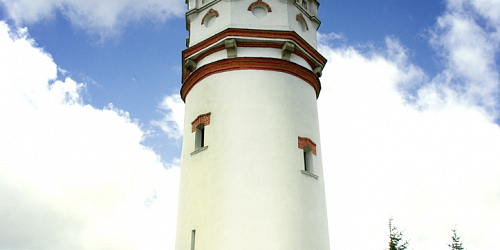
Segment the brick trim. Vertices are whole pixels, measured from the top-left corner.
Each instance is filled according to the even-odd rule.
[[[296,21],[298,21],[302,20],[306,26],[306,30],[309,30],[308,27],[307,23],[303,15],[302,14],[302,13],[298,14],[296,16]]]
[[[278,43],[268,42],[238,42],[238,47],[246,47],[265,48],[272,48],[281,49],[282,45]]]
[[[205,127],[206,126],[210,125],[210,118],[211,112],[203,114],[202,114],[197,117],[192,123],[192,133],[194,133],[195,132],[198,125],[203,123]]]
[[[313,71],[316,66],[314,62],[307,56],[305,54],[298,50],[294,50],[293,54],[295,54],[300,57],[304,59],[309,65],[309,66],[313,69]]]
[[[310,55],[318,62],[323,66],[327,63],[327,59],[322,56],[319,52],[310,45],[301,37],[293,31],[260,30],[242,29],[234,29],[230,28],[223,31],[187,49],[182,52],[182,57],[183,63],[186,58],[223,39],[230,36],[233,37],[250,37],[257,38],[280,39],[284,39],[291,40],[301,47],[304,51]]]
[[[300,137],[299,135],[298,140],[298,148],[300,149],[304,149],[305,145],[306,146],[312,149],[312,152],[315,156],[316,154],[316,144],[310,139],[306,137]]]
[[[238,42],[238,47],[245,47],[264,48],[269,48],[282,49],[283,45],[278,43],[268,42]],[[298,50],[294,50],[293,54],[295,54],[300,57],[304,59],[310,66],[313,70],[315,67],[315,65],[313,61],[306,55],[300,51]]]
[[[278,43],[268,42],[237,42],[237,46],[240,47],[266,48],[282,49],[282,45]],[[221,45],[221,46],[216,47],[209,50],[198,56],[194,61],[197,63],[206,57],[214,53],[221,51],[225,49],[225,45]],[[299,50],[294,50],[293,54],[295,54],[300,57],[302,58],[308,63],[312,70],[313,70],[317,67],[316,66],[312,59]],[[191,74],[191,72],[187,70],[185,70],[183,75],[182,82],[184,82],[187,77]]]
[[[216,18],[220,16],[219,15],[218,11],[214,10],[215,9],[210,9],[205,15],[202,20],[201,23],[201,25],[204,25],[205,21],[206,18],[212,14],[214,14]]]
[[[252,3],[248,8],[248,11],[252,11],[252,10],[255,6],[260,5],[264,6],[268,11],[268,12],[272,12],[272,10],[269,5],[261,0],[257,0],[257,1]]]
[[[318,77],[310,70],[295,63],[279,59],[271,58],[259,58],[244,57],[240,58],[235,58],[220,60],[203,66],[198,69],[188,76],[181,89],[181,98],[185,101],[186,97],[189,92],[198,82],[211,75],[228,71],[241,70],[261,70],[281,72],[289,74],[302,79],[314,88],[317,97],[318,97],[321,89],[321,85]]]

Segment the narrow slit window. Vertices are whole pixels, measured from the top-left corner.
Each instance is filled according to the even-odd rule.
[[[313,173],[312,153],[312,149],[309,147],[305,146],[303,149],[304,167],[304,171],[308,172]]]
[[[191,235],[191,250],[195,250],[195,244],[196,230],[192,230]]]
[[[205,125],[202,123],[196,127],[195,137],[196,137],[195,145],[196,143],[195,149],[201,148],[205,146]]]
[[[302,6],[306,11],[307,9],[307,1],[303,0],[302,1]]]

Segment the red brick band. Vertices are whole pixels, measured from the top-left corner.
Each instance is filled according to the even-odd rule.
[[[306,61],[313,70],[315,69],[315,65],[313,61],[307,56],[305,54],[298,50],[294,50],[294,52],[293,53],[302,58]]]
[[[214,14],[216,18],[220,16],[219,15],[218,11],[214,10],[215,9],[210,9],[205,15],[202,20],[201,23],[201,25],[203,25],[205,21],[206,18],[212,14]]]
[[[203,59],[204,58],[212,54],[226,49],[224,45],[222,45],[217,47],[216,47],[212,49],[211,49],[197,57],[195,60],[196,64],[197,63]]]
[[[189,92],[198,82],[211,75],[228,71],[241,70],[260,70],[280,72],[290,74],[303,80],[313,87],[318,98],[321,88],[319,78],[310,70],[295,63],[279,59],[271,58],[249,58],[244,57],[240,58],[236,58],[220,60],[203,66],[194,71],[185,81],[181,89],[181,98],[185,101],[186,97]]]
[[[240,47],[247,47],[264,48],[268,48],[281,49],[282,45],[278,43],[266,42],[237,42],[237,46]],[[221,51],[225,49],[225,48],[226,47],[223,45],[216,47],[209,50],[198,56],[195,60],[196,64],[197,63],[206,57],[214,53]],[[300,51],[295,49],[293,53],[302,58],[308,63],[312,70],[315,68],[315,64],[310,58]],[[182,81],[184,82],[187,77],[192,73],[187,70],[184,70]]]
[[[302,14],[302,13],[298,14],[296,16],[296,21],[301,21],[305,24],[306,28],[306,30],[309,30],[308,27],[307,23],[305,19]]]
[[[237,42],[237,46],[240,47],[249,47],[264,48],[268,48],[281,49],[283,45],[278,43],[266,42]],[[313,61],[307,56],[305,54],[298,50],[294,50],[294,52],[293,53],[302,58],[309,64],[312,69],[314,69],[315,65]]]
[[[306,137],[298,137],[298,148],[300,149],[304,149],[305,145],[306,146],[310,148],[311,148],[313,154],[316,155],[316,144],[310,139]]]
[[[281,49],[282,47],[282,45],[278,43],[266,42],[237,42],[237,46],[240,47],[251,47],[266,48],[270,48]]]
[[[248,11],[252,11],[252,10],[255,6],[260,5],[264,6],[268,11],[268,12],[272,12],[272,11],[269,5],[261,0],[257,0],[257,1],[253,3],[248,7]]]
[[[210,118],[211,112],[204,114],[198,116],[192,123],[192,133],[195,132],[198,125],[203,123],[204,125],[205,126],[210,125]]]
[[[301,47],[304,51],[310,55],[318,62],[323,66],[327,63],[327,59],[322,56],[319,52],[310,45],[301,37],[293,31],[285,31],[263,30],[239,29],[227,29],[183,51],[182,56],[183,62],[190,56],[225,38],[230,36],[239,37],[267,38],[270,39],[284,39],[291,40]]]

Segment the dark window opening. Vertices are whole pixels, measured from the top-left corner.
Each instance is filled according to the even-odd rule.
[[[195,142],[195,149],[201,148],[205,146],[205,127],[203,123],[201,123],[196,127]]]
[[[313,173],[312,154],[312,149],[309,147],[305,146],[303,149],[304,168],[304,171],[308,172]]]
[[[191,250],[195,250],[195,242],[196,230],[192,230],[191,237]]]

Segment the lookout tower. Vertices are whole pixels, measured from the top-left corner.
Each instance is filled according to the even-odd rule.
[[[176,250],[329,250],[329,240],[317,106],[317,100],[321,87],[319,79],[327,60],[316,51],[316,31],[321,24],[317,16],[318,0],[185,0],[189,7],[186,16],[186,27],[190,34],[186,41],[187,49],[182,52],[183,70],[181,96],[185,103],[185,116],[181,165],[181,173],[176,242]]]

